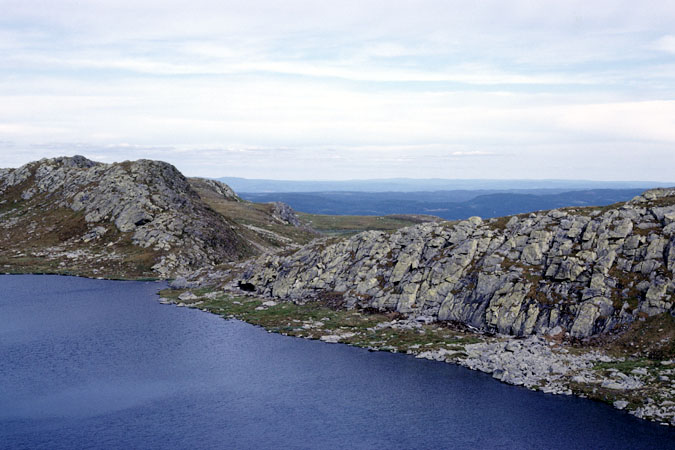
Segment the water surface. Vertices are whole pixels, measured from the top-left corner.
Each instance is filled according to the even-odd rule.
[[[75,448],[282,448],[286,449],[355,448],[392,449],[402,448],[599,449],[675,449],[675,431],[643,421],[599,403],[576,398],[546,395],[499,383],[486,375],[456,366],[398,355],[269,334],[263,329],[198,311],[158,304],[155,293],[163,284],[148,282],[118,282],[67,277],[26,275],[0,277],[0,448],[70,449]]]

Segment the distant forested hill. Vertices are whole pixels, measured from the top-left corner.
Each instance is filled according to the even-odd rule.
[[[675,184],[671,183],[648,181],[604,181],[582,180],[516,180],[464,179],[414,179],[404,178],[320,181],[306,181],[255,179],[251,179],[235,177],[224,177],[218,179],[227,184],[237,192],[263,193],[296,192],[303,192],[307,193],[344,191],[355,192],[421,192],[444,191],[473,191],[514,192],[520,190],[554,190],[558,192],[566,192],[574,190],[603,189],[639,189],[643,190],[658,187],[668,187]]]
[[[641,193],[643,189],[596,189],[560,192],[541,189],[537,190],[520,190],[516,192],[475,191],[467,190],[425,192],[327,192],[253,193],[239,192],[242,198],[256,202],[283,201],[298,211],[317,214],[350,215],[426,214],[438,216],[447,220],[462,219],[472,216],[487,218],[572,206],[600,206],[628,200]]]

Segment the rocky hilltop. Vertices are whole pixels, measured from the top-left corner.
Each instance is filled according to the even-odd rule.
[[[288,256],[269,255],[250,264],[239,282],[240,288],[271,298],[301,302],[311,299],[328,299],[334,303],[449,322],[458,322],[483,331],[522,336],[534,334],[563,335],[578,338],[621,331],[634,321],[663,313],[673,313],[675,256],[675,189],[657,189],[648,191],[626,203],[600,208],[570,208],[540,212],[484,221],[476,216],[460,222],[428,223],[402,229],[392,233],[370,231],[336,242],[316,242]]]
[[[209,208],[191,186],[189,181],[173,166],[165,162],[145,160],[110,164],[97,163],[80,156],[39,160],[16,169],[0,169],[0,227],[3,235],[0,239],[0,255],[6,267],[21,265],[49,271],[68,269],[73,273],[94,275],[171,277],[201,267],[210,267],[255,254],[248,241],[242,237],[234,223]],[[226,200],[236,200],[236,195],[223,183],[208,180],[202,183]]]

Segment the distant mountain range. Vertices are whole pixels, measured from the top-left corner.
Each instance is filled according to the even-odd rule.
[[[603,189],[639,189],[644,190],[650,188],[674,186],[675,182],[631,181],[556,180],[552,179],[536,180],[501,180],[479,179],[412,179],[404,178],[328,181],[299,181],[285,180],[251,179],[232,177],[225,177],[217,179],[227,184],[239,193],[317,192],[340,191],[363,192],[418,192],[470,190],[504,191],[525,190],[542,190],[551,189],[561,192],[576,190]]]
[[[601,206],[628,200],[641,193],[643,189],[594,189],[559,192],[552,190],[532,189],[506,192],[458,190],[452,191],[416,192],[291,192],[265,193],[239,192],[242,198],[256,202],[265,202],[280,201],[288,204],[297,211],[314,214],[349,215],[429,214],[449,220],[464,219],[473,216],[488,218],[572,206],[582,207],[589,206]]]

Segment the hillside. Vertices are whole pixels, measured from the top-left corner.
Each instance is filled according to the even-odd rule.
[[[345,305],[433,318],[441,321],[458,322],[486,331],[522,336],[564,332],[577,338],[618,331],[639,318],[673,312],[675,252],[675,189],[656,189],[625,203],[601,208],[571,208],[533,213],[484,221],[476,217],[457,223],[427,223],[390,233],[371,231],[334,243],[317,242],[289,256],[273,255],[251,263],[241,282],[259,294],[281,299],[300,301],[310,298],[339,297]]]
[[[0,170],[0,226],[3,230],[0,240],[0,264],[7,269],[25,268],[30,271],[65,272],[96,276],[127,277],[166,277],[204,266],[211,266],[253,255],[255,251],[232,223],[207,207],[182,175],[172,166],[163,162],[144,160],[112,164],[97,163],[79,156],[40,160],[15,169]]]
[[[287,180],[257,179],[234,177],[223,177],[217,179],[230,186],[238,193],[281,193],[344,192],[380,192],[384,193],[397,192],[402,193],[440,191],[476,191],[481,190],[485,191],[554,190],[561,192],[576,190],[603,189],[638,189],[645,190],[651,188],[672,186],[668,183],[653,181],[607,181],[585,180],[540,179],[450,179],[432,178],[428,179],[402,178],[373,179],[331,180]]]
[[[0,169],[0,267],[6,272],[34,272],[61,273],[110,278],[171,278],[200,269],[210,270],[264,253],[296,249],[318,237],[319,233],[310,226],[313,216],[300,221],[295,212],[283,203],[256,204],[240,198],[226,185],[218,181],[185,177],[172,165],[158,161],[143,160],[104,164],[76,156],[40,160],[15,169]],[[371,227],[391,230],[424,221],[418,217],[393,220],[370,217],[363,220],[348,218],[337,220],[338,233],[362,231]],[[322,221],[317,216],[319,229]]]
[[[345,191],[289,193],[284,192],[266,193],[241,193],[242,197],[250,201],[261,202],[280,201],[288,204],[296,210],[305,213],[329,215],[388,215],[404,213],[409,214],[424,214],[437,216],[447,220],[463,220],[475,215],[485,219],[541,210],[547,210],[571,206],[580,207],[606,205],[628,200],[641,193],[645,189],[604,189],[580,190],[559,192],[554,189],[531,190],[507,192],[468,190],[410,192],[351,192]]]

